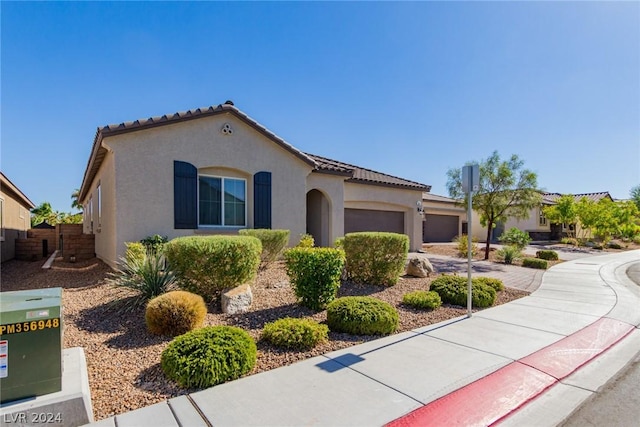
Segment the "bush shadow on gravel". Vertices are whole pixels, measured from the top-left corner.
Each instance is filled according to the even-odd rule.
[[[164,394],[166,398],[170,398],[198,391],[200,389],[194,388],[182,388],[167,378],[162,370],[160,362],[153,365],[141,371],[137,376],[134,382],[134,386],[139,389],[153,393],[160,393]]]
[[[148,332],[143,316],[142,320],[136,324],[131,324],[124,330],[122,334],[112,337],[105,341],[104,344],[109,347],[122,350],[137,349],[159,344],[165,342],[171,341],[174,337],[170,336],[160,336],[152,335]]]
[[[364,284],[359,284],[348,280],[343,282],[338,291],[337,297],[354,296],[369,296],[374,295],[378,293],[384,292],[389,286],[378,285]]]
[[[286,317],[290,317],[297,318],[313,316],[317,312],[297,304],[290,304],[253,311],[231,315],[227,315],[227,324],[249,330],[262,329],[265,324]]]
[[[80,311],[74,320],[77,327],[82,330],[99,333],[115,333],[124,330],[130,329],[137,326],[141,318],[144,325],[144,309],[140,308],[124,312],[118,309],[118,302],[108,301]],[[126,304],[127,301],[122,301]]]

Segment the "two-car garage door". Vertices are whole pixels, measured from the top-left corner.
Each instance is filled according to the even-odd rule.
[[[452,240],[458,233],[459,216],[449,215],[426,214],[423,224],[423,242],[451,242]]]
[[[364,231],[374,231],[391,232],[405,234],[404,212],[361,209],[352,209],[346,208],[344,211],[344,233]]]

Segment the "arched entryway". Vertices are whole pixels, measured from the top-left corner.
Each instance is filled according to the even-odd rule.
[[[330,215],[331,209],[329,199],[320,190],[314,189],[308,192],[306,196],[306,232],[314,237],[316,246],[330,246]]]

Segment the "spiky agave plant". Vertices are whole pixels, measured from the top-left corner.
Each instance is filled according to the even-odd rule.
[[[110,274],[108,281],[119,292],[118,299],[114,301],[115,307],[120,311],[128,311],[143,307],[151,299],[176,288],[176,276],[166,264],[164,256],[160,253],[154,251],[150,251],[141,257],[128,257],[122,258],[119,267],[115,272]]]

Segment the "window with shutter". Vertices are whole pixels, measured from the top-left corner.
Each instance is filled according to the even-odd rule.
[[[196,229],[198,225],[197,193],[198,179],[197,169],[190,163],[179,161],[174,161],[174,229]]]
[[[271,229],[271,212],[272,206],[271,199],[272,195],[271,172],[263,171],[254,174],[254,228],[260,228]]]

